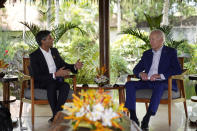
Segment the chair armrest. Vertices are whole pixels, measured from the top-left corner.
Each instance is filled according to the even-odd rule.
[[[130,81],[132,77],[133,78],[138,78],[133,74],[127,76],[127,81]]]
[[[29,80],[31,80],[31,77],[28,75],[23,74],[22,79],[21,77],[20,82],[22,90],[24,90],[24,88],[27,88],[26,84],[28,83],[25,83]]]
[[[168,80],[171,79],[184,80],[184,76],[186,75],[187,71],[187,69],[184,69],[182,73],[183,74],[178,75],[174,75],[169,77]]]
[[[20,80],[21,89],[20,93],[20,97],[21,101],[24,96],[24,89],[28,87],[27,85],[27,81],[31,80],[31,77],[22,73],[22,76]]]
[[[76,78],[76,75],[67,75],[64,77],[65,79],[70,78]]]
[[[31,79],[31,76],[27,75],[24,75],[23,77],[23,81],[26,81]]]
[[[182,75],[185,75],[187,73],[188,69],[183,69],[182,71]]]
[[[77,93],[76,86],[76,75],[68,75],[64,77],[64,79],[68,79],[71,78],[73,83],[73,90],[75,95]]]
[[[178,80],[179,80],[183,81],[184,79],[185,73],[186,75],[187,70],[184,70],[182,74],[178,75],[174,75],[169,77],[168,80],[168,100],[171,101],[172,99],[172,81],[173,79]]]

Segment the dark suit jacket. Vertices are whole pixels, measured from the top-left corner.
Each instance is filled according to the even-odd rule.
[[[174,75],[177,75],[182,73],[182,70],[179,61],[178,62],[177,52],[174,48],[166,47],[168,46],[163,46],[163,48],[161,54],[158,70],[158,74],[163,74],[166,80],[165,80],[167,84],[167,80],[170,76]],[[151,67],[153,56],[153,54],[152,49],[150,49],[144,52],[142,57],[138,64],[135,67],[133,71],[136,76],[139,76],[139,73],[143,71],[148,74],[149,71]],[[173,81],[173,87],[171,87],[175,90],[177,90],[176,83],[177,82]]]
[[[30,63],[31,73],[35,80],[35,88],[47,88],[45,87],[49,82],[54,80],[53,78],[53,74],[51,73],[49,73],[49,69],[48,68],[47,63],[43,54],[40,49],[39,47],[37,50],[30,54]],[[57,49],[55,48],[49,48],[51,49],[51,53],[54,60],[56,66],[56,70],[60,69],[61,67],[65,67],[65,69],[70,69],[72,73],[77,73],[77,70],[74,69],[74,64],[67,64],[61,57]]]

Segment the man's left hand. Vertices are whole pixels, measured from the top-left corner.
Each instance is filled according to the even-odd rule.
[[[82,68],[83,64],[81,61],[80,63],[80,59],[76,61],[78,62],[75,63],[75,67],[77,70]]]
[[[150,81],[155,81],[157,79],[161,79],[160,74],[155,74],[150,77]]]

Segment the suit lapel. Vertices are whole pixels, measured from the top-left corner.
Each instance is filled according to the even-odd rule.
[[[39,57],[38,58],[42,59],[40,61],[42,65],[40,66],[43,66],[43,69],[47,69],[48,73],[49,72],[49,68],[48,68],[46,60],[41,50],[40,51],[40,47],[38,50],[39,54],[38,52]]]
[[[158,73],[161,71],[162,67],[162,65],[165,65],[165,58],[169,58],[167,56],[167,51],[165,46],[164,45],[162,50],[160,59],[158,69]]]
[[[147,61],[148,59],[147,64],[148,64],[147,67],[148,67],[147,70],[148,73],[151,67],[153,58],[153,53],[151,49],[148,54],[148,58]]]
[[[51,48],[51,53],[56,66],[57,69],[59,67],[57,66],[58,64],[57,60],[57,56],[54,50]]]

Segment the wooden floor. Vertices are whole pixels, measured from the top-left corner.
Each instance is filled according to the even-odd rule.
[[[197,127],[197,126],[193,126],[186,120],[184,111],[182,103],[177,103],[172,105],[172,126],[170,127],[169,128],[168,124],[167,105],[160,105],[157,113],[156,116],[152,117],[150,121],[150,130],[148,131],[196,131]],[[32,131],[31,120],[31,108],[30,104],[25,103],[24,105],[23,112],[23,116],[21,120],[20,121],[18,117],[19,111],[19,101],[17,101],[11,104],[11,113],[13,118],[18,119],[18,126],[14,128],[14,131],[23,131],[24,128],[25,130],[24,131]],[[43,105],[45,106],[36,106],[35,109],[35,116],[36,114],[35,120],[35,124],[34,131],[48,131],[49,127],[48,121],[49,117],[50,119],[51,113],[50,109],[48,105]],[[145,113],[145,105],[143,104],[139,104],[138,102],[137,107],[137,115],[140,121],[141,121]],[[197,106],[197,103],[193,103],[189,99],[187,103],[188,105],[189,116],[191,116],[192,107]]]

